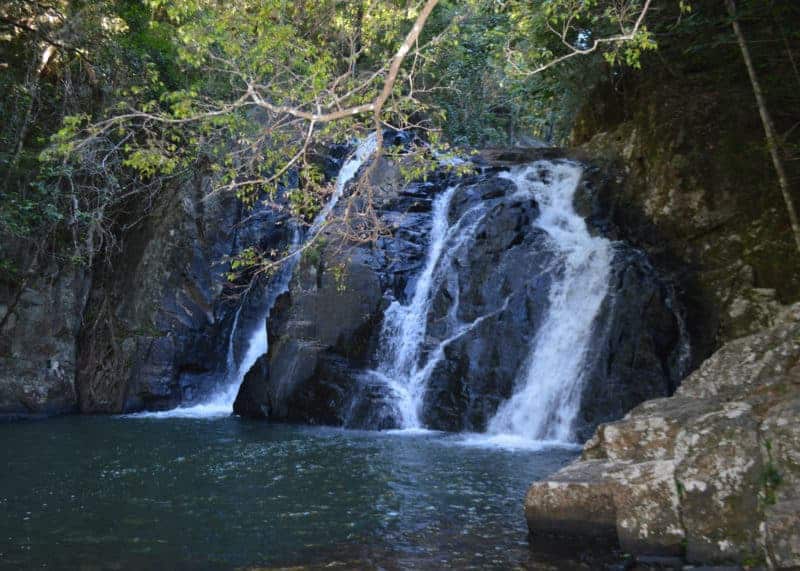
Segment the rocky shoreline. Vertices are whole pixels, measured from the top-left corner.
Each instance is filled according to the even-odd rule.
[[[684,381],[674,396],[647,401],[634,408],[624,419],[601,425],[585,446],[581,458],[544,481],[533,483],[525,500],[525,513],[532,535],[560,533],[568,535],[601,537],[618,543],[623,550],[639,557],[663,556],[684,558],[690,563],[734,564],[743,566],[794,569],[800,566],[800,426],[796,421],[800,412],[800,303],[784,309],[771,328],[727,343]]]

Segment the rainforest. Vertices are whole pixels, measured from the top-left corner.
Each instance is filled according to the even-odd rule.
[[[800,554],[800,5],[794,0],[6,0],[0,8],[0,543],[0,569],[731,569],[799,569]]]

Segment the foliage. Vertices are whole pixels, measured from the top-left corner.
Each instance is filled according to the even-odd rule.
[[[176,168],[169,158],[149,156],[132,137],[109,139],[102,145],[83,147],[81,156],[73,153],[79,133],[90,123],[117,106],[125,94],[135,93],[138,98],[159,96],[179,86],[169,29],[150,25],[151,10],[138,0],[56,1],[44,4],[30,0],[13,0],[0,7],[0,55],[8,64],[0,78],[0,168],[4,174],[0,187],[0,260],[19,268],[18,278],[34,270],[36,259],[54,257],[68,263],[91,264],[95,254],[115,241],[114,210],[127,200],[153,192],[157,186],[151,179],[155,173]],[[166,83],[160,79],[163,74],[172,78]]]
[[[240,278],[239,272],[258,265],[261,261],[261,255],[254,247],[248,247],[243,250],[231,260],[230,269],[226,276],[229,281],[234,282]]]
[[[1,260],[32,257],[19,253],[35,251],[90,265],[98,252],[112,249],[119,232],[145,215],[157,192],[202,168],[214,176],[215,192],[232,191],[246,206],[285,195],[291,215],[308,223],[332,190],[310,152],[313,144],[350,141],[377,126],[416,130],[428,142],[402,161],[406,176],[424,178],[440,157],[453,153],[452,144],[464,146],[512,143],[534,136],[563,141],[572,114],[598,73],[601,50],[609,62],[637,67],[641,53],[655,46],[648,28],[634,25],[645,0],[548,0],[538,3],[516,0],[449,0],[410,2],[403,0],[239,0],[225,3],[206,0],[56,0],[46,5],[32,0],[9,0],[0,10],[0,54],[11,64],[0,79],[0,162],[5,172],[0,209]],[[610,35],[629,36],[590,48],[592,40]],[[540,75],[536,67],[563,58],[565,63]],[[363,220],[373,214],[369,203],[353,219]],[[590,57],[569,59],[586,50]],[[427,22],[421,16],[435,6]],[[403,41],[408,54],[397,51]]]

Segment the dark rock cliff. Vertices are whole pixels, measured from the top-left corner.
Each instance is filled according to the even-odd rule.
[[[13,289],[0,288],[0,316],[13,308],[0,333],[0,418],[70,413],[77,411],[77,396],[74,383],[77,358],[76,338],[80,329],[89,282],[86,272],[72,268],[61,268],[54,263],[17,294]]]
[[[744,64],[734,41],[705,42],[702,38],[713,36],[733,38],[723,2],[700,0],[694,3],[692,21],[659,36],[658,54],[644,58],[642,72],[615,71],[588,98],[575,123],[571,142],[612,174],[607,184],[598,189],[594,214],[609,236],[619,237],[648,252],[652,261],[672,277],[691,318],[687,324],[694,343],[693,366],[697,365],[722,343],[770,326],[781,305],[800,299],[800,259],[792,240],[788,216],[767,150],[762,126]],[[786,106],[783,79],[793,73],[788,62],[771,56],[770,41],[753,41],[754,52],[765,87],[779,132],[790,133],[797,120],[796,106]],[[772,40],[778,33],[774,19],[752,19],[745,24],[753,40]],[[661,22],[680,21],[676,3],[659,4]],[[791,177],[798,177],[795,161],[788,161]],[[800,199],[794,184],[795,203]]]
[[[96,268],[79,341],[79,356],[76,383],[80,407],[83,412],[117,412],[146,409],[163,409],[198,400],[224,381],[228,366],[228,340],[237,308],[225,276],[228,267],[227,258],[252,245],[268,248],[279,247],[290,239],[285,218],[264,207],[248,212],[230,195],[209,195],[209,179],[199,176],[174,190],[165,192],[159,202],[140,224],[122,236],[124,247],[109,263]],[[256,287],[244,300],[237,330],[246,335],[252,328],[264,287]]]
[[[282,249],[290,237],[285,215],[263,206],[248,212],[232,195],[209,195],[208,178],[198,175],[182,184],[163,188],[151,205],[133,205],[119,220],[118,250],[99,258],[92,268],[53,267],[27,284],[5,322],[0,343],[0,415],[11,417],[74,412],[103,413],[169,408],[201,398],[225,380],[229,365],[228,340],[239,303],[236,349],[246,346],[239,337],[247,337],[262,318],[264,283],[256,284],[242,300],[234,296],[226,277],[229,258],[248,246]],[[12,289],[0,291],[4,310],[14,302]]]
[[[432,200],[455,180],[402,185],[392,164],[384,162],[372,171],[372,180],[382,223],[393,232],[375,244],[337,244],[336,228],[330,229],[323,246],[307,251],[284,298],[276,306],[269,324],[270,352],[246,378],[236,406],[237,413],[274,419],[375,428],[395,427],[399,421],[384,387],[362,374],[380,359],[380,333],[384,310],[394,298],[406,303],[425,260],[429,239]],[[449,278],[441,282],[433,293],[422,352],[427,354],[453,334],[452,317],[460,324],[476,324],[448,344],[430,376],[422,414],[424,425],[443,430],[484,430],[488,419],[512,393],[546,309],[552,259],[543,232],[533,224],[539,213],[536,201],[512,199],[514,184],[496,175],[510,163],[560,156],[552,150],[538,150],[484,161],[483,173],[461,181],[448,213],[451,224],[478,206],[485,213],[471,230],[471,237],[453,254]],[[662,279],[643,253],[621,242],[614,246],[610,294],[599,316],[577,431],[585,439],[599,422],[616,418],[643,399],[671,394],[681,378],[683,342],[680,318],[670,284]],[[581,195],[593,196],[604,182],[600,169],[587,169]]]

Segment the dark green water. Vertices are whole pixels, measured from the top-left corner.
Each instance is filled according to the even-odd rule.
[[[248,422],[233,418],[210,420],[69,417],[45,421],[0,425],[2,464],[0,489],[0,568],[143,569],[266,567],[297,565],[399,569],[550,567],[554,560],[529,546],[521,507],[528,484],[558,469],[577,454],[573,451],[553,449],[540,452],[464,446],[458,436],[371,433]]]

